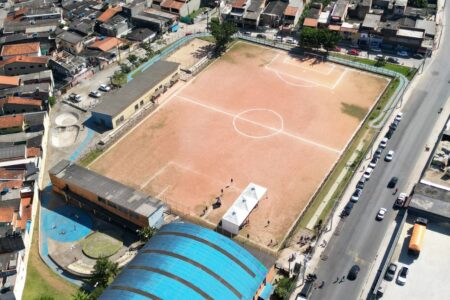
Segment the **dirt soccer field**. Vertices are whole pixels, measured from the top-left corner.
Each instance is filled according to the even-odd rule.
[[[387,79],[334,64],[294,57],[285,52],[239,42],[230,51],[167,99],[156,113],[148,118],[97,160],[89,167],[107,176],[144,191],[167,202],[173,209],[184,212],[215,225],[240,193],[250,182],[266,187],[268,198],[262,200],[249,217],[249,222],[240,233],[263,246],[276,247],[288,232],[334,164],[372,106],[388,84]],[[211,206],[223,188],[222,206],[214,211]],[[204,216],[203,209],[209,207]]]

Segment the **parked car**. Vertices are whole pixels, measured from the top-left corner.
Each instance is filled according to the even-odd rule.
[[[385,137],[389,139],[391,138],[395,130],[391,128],[390,128],[388,132],[386,133]]]
[[[347,274],[347,279],[352,280],[352,281],[356,279],[358,274],[360,270],[360,267],[357,265],[353,265],[349,271],[348,276]]]
[[[108,85],[106,84],[102,84],[99,86],[99,90],[105,92],[109,92],[111,89],[112,88]]]
[[[377,214],[376,219],[376,220],[380,221],[383,220],[387,211],[387,209],[385,208],[380,208]]]
[[[397,265],[393,263],[391,263],[387,269],[385,274],[384,279],[388,281],[392,281],[394,279],[396,271],[397,271]]]
[[[285,42],[289,44],[295,44],[295,40],[291,37],[289,37],[285,39]]]
[[[277,35],[276,37],[275,35],[275,40],[277,41],[282,42],[283,40],[282,36]]]
[[[101,93],[98,91],[91,91],[89,94],[89,96],[95,98],[99,98],[101,97]]]
[[[194,33],[190,32],[186,32],[185,35],[186,36],[192,35]]]
[[[381,157],[381,154],[383,150],[382,148],[378,148],[375,152],[374,157],[378,159]]]
[[[362,193],[362,189],[358,189],[358,187],[354,192],[351,198],[351,201],[354,202],[358,202],[359,199]]]
[[[394,188],[396,185],[398,181],[398,177],[394,177],[396,176],[392,177],[388,183],[388,188]]]
[[[334,51],[339,52],[341,52],[342,48],[337,46],[336,46],[334,50]]]
[[[349,49],[351,50],[348,50],[347,54],[357,56],[359,56],[360,52],[358,50],[354,49]]]
[[[351,212],[354,205],[351,201],[349,201],[344,208],[341,214],[341,217],[345,217],[349,215],[350,215]]]
[[[251,32],[246,31],[242,33],[244,34],[242,35],[251,36]]]
[[[375,58],[376,60],[380,61],[384,61],[385,59],[385,57],[381,54],[377,54]]]
[[[401,50],[402,51],[398,51],[397,54],[398,56],[403,57],[409,57],[409,53],[407,51]]]
[[[385,157],[385,161],[388,162],[392,161],[395,153],[394,150],[390,150]]]
[[[71,93],[69,96],[69,100],[74,101],[72,102],[77,102],[77,103],[82,101],[82,99],[81,95],[75,94],[76,93]]]
[[[408,268],[404,266],[400,271],[399,273],[396,281],[397,283],[398,284],[402,286],[406,284],[406,281],[409,269]]]
[[[266,35],[264,34],[257,34],[256,36],[257,38],[266,39]]]
[[[396,115],[395,120],[396,121],[400,122],[402,119],[403,114],[404,113],[400,112]]]
[[[306,281],[302,289],[298,295],[297,294],[296,300],[305,300],[309,299],[312,291],[314,287],[314,282],[310,281]]]
[[[365,188],[364,187],[364,186],[366,179],[363,175],[358,182],[356,186],[356,188],[361,189]]]
[[[388,57],[387,60],[389,63],[398,64],[399,64],[399,62],[398,58],[392,57]]]
[[[391,123],[389,128],[395,130],[396,130],[398,126],[398,122],[395,121]]]
[[[366,169],[363,175],[366,179],[367,180],[369,179],[373,171],[373,168],[370,167],[366,168]]]
[[[424,59],[424,56],[422,54],[418,53],[417,53],[413,55],[413,58],[418,59]]]
[[[369,162],[369,167],[374,168],[375,168],[378,161],[378,158],[377,157],[373,157],[370,163]]]
[[[381,141],[379,145],[379,147],[384,149],[387,145],[387,143],[389,139],[386,137],[384,137]]]
[[[394,204],[395,207],[403,207],[406,201],[408,196],[407,195],[406,193],[400,193]]]

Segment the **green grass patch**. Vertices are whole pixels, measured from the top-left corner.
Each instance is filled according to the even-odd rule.
[[[86,167],[102,154],[104,150],[98,149],[94,149],[92,150],[81,158],[79,162],[80,165],[84,167]]]
[[[417,69],[404,66],[396,64],[389,63],[385,63],[383,66],[379,66],[385,69],[393,71],[401,74],[405,76],[410,80],[414,77],[417,71]],[[362,58],[360,57],[343,54],[331,52],[329,55],[337,57],[340,57],[347,60],[358,62],[369,65],[374,66],[378,63],[377,61],[366,58]]]
[[[215,40],[213,36],[204,36],[200,37],[197,37],[198,39],[206,41],[211,43],[215,43]]]
[[[359,120],[363,120],[367,113],[368,109],[354,104],[350,104],[343,102],[341,102],[341,112],[348,115],[353,117]]]
[[[361,128],[357,133],[352,142],[346,150],[327,179],[314,198],[312,203],[300,220],[298,228],[305,228],[321,204],[344,169],[348,168],[346,175],[341,180],[337,188],[321,213],[318,219],[325,221],[328,217],[335,203],[341,196],[355,172],[357,167],[369,149],[370,142],[378,131],[368,126],[368,123],[375,118],[384,110],[386,105],[396,89],[399,83],[398,79],[392,80],[379,100],[375,109],[373,109]],[[363,145],[359,151],[355,160],[350,164],[350,158],[356,150],[362,141]],[[352,107],[353,112],[354,114],[356,109]]]
[[[115,238],[109,233],[95,232],[87,237],[81,242],[82,246],[82,250],[84,254],[91,258],[97,259],[101,257],[109,257],[113,255],[118,252],[123,245],[121,241]]]
[[[33,237],[28,264],[27,275],[24,289],[22,299],[32,300],[43,299],[44,297],[51,298],[55,300],[66,300],[78,290],[78,287],[66,281],[47,267],[40,257],[38,251],[39,236],[38,231],[39,222],[35,222],[33,233]]]

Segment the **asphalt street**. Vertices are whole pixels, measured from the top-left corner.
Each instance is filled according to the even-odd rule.
[[[424,151],[427,140],[435,125],[438,115],[439,109],[445,105],[450,95],[450,70],[449,66],[450,40],[448,27],[444,27],[440,50],[434,56],[432,61],[418,79],[403,109],[403,119],[388,144],[370,179],[366,184],[359,202],[355,205],[351,214],[344,222],[340,232],[330,240],[326,252],[329,258],[318,266],[318,282],[325,281],[325,287],[314,291],[311,299],[333,299],[348,300],[361,298],[365,299],[366,295],[360,295],[370,270],[377,267],[373,264],[389,225],[394,221],[398,211],[393,209],[393,204],[396,197],[393,193],[394,189],[388,189],[387,185],[392,176],[397,176],[399,180],[397,185],[398,191],[397,195],[409,184],[408,180],[411,176],[418,158]],[[356,280],[332,283],[338,278],[346,277],[353,264],[358,264],[361,269]],[[386,217],[383,221],[376,221],[375,217],[381,206],[388,209]],[[393,161],[388,163],[383,160],[388,150],[395,150],[395,155]],[[450,20],[450,7],[445,7],[445,20]]]

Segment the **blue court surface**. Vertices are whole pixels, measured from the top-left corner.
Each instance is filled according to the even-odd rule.
[[[43,226],[47,236],[52,239],[59,242],[72,242],[80,240],[89,234],[92,230],[92,219],[87,213],[80,209],[70,205],[66,205],[53,210],[48,210],[43,216]]]

